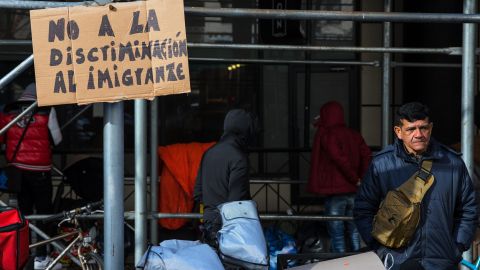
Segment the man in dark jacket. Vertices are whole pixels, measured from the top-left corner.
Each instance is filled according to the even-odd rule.
[[[433,123],[427,107],[416,102],[406,104],[399,108],[394,129],[397,139],[394,144],[388,146],[375,156],[363,181],[355,200],[354,216],[357,227],[364,241],[371,247],[376,250],[378,254],[388,265],[393,270],[406,268],[401,264],[410,264],[414,261],[427,270],[456,270],[462,254],[471,245],[477,225],[477,209],[472,184],[466,167],[459,154],[431,138]],[[380,245],[371,235],[373,219],[388,191],[396,189],[418,170],[423,160],[432,160],[431,174],[435,177],[435,181],[424,197],[421,203],[421,219],[412,238],[404,248],[392,249]]]
[[[194,190],[194,199],[198,202],[203,202],[204,206],[204,214],[205,238],[208,243],[214,244],[217,232],[221,226],[221,219],[217,210],[217,206],[223,203],[234,201],[250,199],[249,178],[249,164],[247,152],[247,148],[252,141],[256,131],[255,122],[251,114],[241,109],[235,109],[228,112],[224,121],[224,131],[220,140],[203,155],[200,167],[197,175],[196,184]]]

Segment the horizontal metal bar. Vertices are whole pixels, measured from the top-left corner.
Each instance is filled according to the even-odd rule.
[[[249,182],[251,184],[306,184],[309,182],[305,180],[300,180],[280,179],[250,179]],[[59,170],[56,166],[51,167],[58,175],[52,176],[52,180],[57,181],[63,181],[63,172]],[[135,178],[133,177],[124,177],[124,180],[126,184],[131,184],[134,182]],[[148,184],[150,181],[150,177],[145,178]]]
[[[362,22],[426,22],[449,23],[476,23],[480,22],[480,15],[476,14],[446,13],[419,13],[369,12],[355,11],[351,12],[331,11],[282,10],[274,9],[255,9],[233,8],[216,8],[194,7],[185,7],[185,11],[186,15],[217,17],[235,17],[248,18],[271,19],[313,20],[355,21]],[[76,2],[65,2],[2,0],[0,2],[0,8],[21,9],[35,9],[90,4],[94,1]]]
[[[324,20],[347,21],[370,22],[426,22],[449,23],[459,23],[470,22],[475,23],[480,22],[480,15],[475,14],[447,13],[422,13],[378,12],[369,12],[355,11],[351,12],[331,11],[282,10],[274,9],[253,9],[231,8],[215,8],[193,7],[185,7],[185,13],[189,15],[217,17],[244,17],[264,19],[282,19],[305,20]]]
[[[32,45],[32,41],[30,40],[0,40],[0,46],[30,46]]]
[[[331,46],[316,46],[294,45],[274,45],[252,44],[223,44],[201,43],[188,43],[188,48],[197,48],[220,49],[233,49],[278,50],[307,51],[321,51],[344,52],[382,53],[416,53],[437,54],[460,55],[462,52],[461,47],[433,48],[397,48],[389,47],[391,48],[377,47],[351,47],[343,46],[339,47]]]
[[[346,52],[353,53],[351,52],[368,53],[414,53],[437,54],[458,55],[462,55],[462,47],[430,48],[409,48],[391,47],[387,48],[381,47],[366,47],[340,46],[318,46],[296,45],[278,45],[256,44],[224,44],[202,43],[187,43],[188,48],[222,49],[235,49],[258,50],[280,50],[303,51],[318,51],[341,52]],[[23,45],[27,46],[32,44],[32,40],[0,40],[0,46],[4,45]],[[214,58],[205,58],[209,60]],[[476,52],[480,54],[480,51]]]
[[[260,214],[260,220],[306,220],[327,221],[342,220],[344,221],[353,220],[353,217],[349,216],[332,216],[310,215],[286,215],[264,214]],[[203,218],[203,215],[199,213],[148,213],[148,219],[163,219],[168,218],[191,219],[199,219]],[[102,214],[93,214],[91,215],[78,215],[77,218],[80,219],[102,219],[104,215]],[[42,220],[50,216],[48,215],[30,215],[25,217],[30,220]],[[135,219],[134,212],[131,211],[123,213],[126,220],[131,220]]]
[[[19,9],[36,9],[51,8],[71,6],[84,5],[92,4],[96,2],[92,1],[78,2],[62,2],[40,1],[34,1],[12,0],[1,0],[0,3],[0,8]]]
[[[251,184],[307,184],[308,182],[309,181],[301,180],[292,180],[284,179],[286,180],[276,179],[253,179],[249,180],[250,185]]]
[[[392,67],[424,67],[443,68],[461,68],[463,64],[459,63],[433,63],[407,62],[392,62]],[[479,63],[478,65],[477,63],[476,68],[480,67]]]
[[[292,60],[270,59],[239,59],[217,58],[203,58],[189,57],[189,61],[204,62],[210,62],[233,63],[247,63],[270,64],[299,64],[322,65],[349,66],[368,66],[379,67],[381,62],[377,61],[332,61],[310,60]]]

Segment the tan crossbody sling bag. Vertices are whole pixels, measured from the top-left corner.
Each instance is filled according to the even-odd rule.
[[[378,211],[374,218],[373,223],[372,235],[381,245],[391,248],[399,248],[407,245],[414,234],[420,221],[421,213],[421,204],[422,200],[434,181],[434,176],[430,173],[432,166],[432,160],[424,160],[420,170],[411,176],[408,180],[395,190],[389,191],[382,202]]]

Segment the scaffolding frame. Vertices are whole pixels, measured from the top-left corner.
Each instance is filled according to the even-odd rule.
[[[473,125],[475,65],[475,49],[476,23],[480,22],[480,15],[474,14],[477,4],[476,0],[464,0],[464,7],[463,14],[444,13],[440,14],[430,13],[399,13],[391,12],[392,0],[384,0],[384,12],[363,12],[280,10],[256,9],[222,8],[217,9],[196,7],[185,7],[185,13],[196,16],[233,17],[269,19],[326,20],[366,22],[383,22],[383,38],[382,93],[382,147],[389,143],[389,135],[391,87],[391,53],[408,53],[397,51],[391,48],[391,22],[400,22],[463,23],[462,58],[462,123],[461,146],[465,163],[469,172],[473,173]],[[121,224],[124,217],[122,197],[118,193],[123,185],[123,121],[119,115],[123,115],[123,102],[112,104],[106,104],[104,111],[105,115],[104,121],[104,181],[105,213],[104,217],[105,231],[105,270],[123,269],[123,227],[113,229],[114,224]],[[140,241],[146,239],[146,229],[143,228],[148,218],[159,218],[163,214],[146,213],[144,206],[146,202],[139,191],[135,193],[136,200],[141,206],[135,209],[135,224],[142,224],[135,234],[135,259],[145,251],[145,243]],[[86,2],[64,2],[0,0],[0,8],[25,9],[32,9],[80,5]],[[146,134],[146,101],[138,100],[135,103],[135,120],[140,122],[135,124],[135,147]],[[0,80],[0,89],[4,87],[29,66],[33,63],[33,54]],[[135,183],[141,191],[146,184],[146,172],[144,156],[135,165]],[[144,155],[145,148],[139,146],[140,150],[135,149],[135,157]],[[472,254],[471,249],[464,254],[464,258],[471,261]],[[152,170],[152,179],[158,178],[158,173]],[[156,150],[156,141],[152,141],[151,149]],[[159,136],[156,132],[152,131],[152,136]],[[152,226],[156,226],[156,221],[152,220]],[[150,118],[158,118],[157,113]],[[157,111],[153,108],[152,113]],[[194,218],[200,217],[196,214]]]

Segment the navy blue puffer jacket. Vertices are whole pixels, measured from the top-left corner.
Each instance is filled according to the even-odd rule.
[[[388,146],[374,157],[367,173],[357,194],[354,210],[354,219],[361,236],[368,245],[376,250],[380,257],[385,257],[389,252],[393,258],[393,266],[392,270],[399,269],[400,265],[408,259],[418,260],[426,270],[437,270],[458,269],[457,265],[461,259],[461,253],[471,245],[477,225],[477,209],[473,187],[465,165],[459,154],[432,139],[431,139],[429,147],[422,159],[434,160],[431,172],[435,178],[435,182],[422,201],[421,210],[421,221],[413,238],[405,248],[395,249],[389,249],[382,246],[371,237],[373,217],[376,213],[381,202],[385,197],[388,191],[397,188],[419,169],[421,162],[406,153],[402,142],[398,140],[392,145]]]

